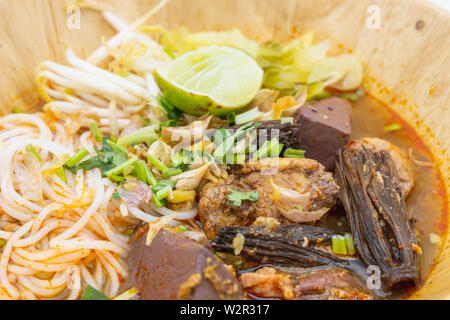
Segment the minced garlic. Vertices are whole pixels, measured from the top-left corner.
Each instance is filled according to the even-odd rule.
[[[243,249],[245,238],[242,233],[238,233],[234,239],[233,238],[232,245],[234,250],[234,254],[237,255],[239,255]]]

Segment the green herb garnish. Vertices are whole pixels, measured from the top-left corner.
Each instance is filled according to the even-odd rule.
[[[280,144],[278,140],[275,138],[273,139],[265,142],[253,155],[253,160],[256,161],[262,158],[269,157],[278,157],[283,147],[283,144]]]
[[[105,171],[105,176],[112,180],[116,181],[117,182],[124,181],[125,179],[126,178],[120,176],[125,170],[127,168],[133,166],[138,161],[138,157],[136,156],[134,157],[129,159],[115,167],[106,172]]]
[[[349,255],[355,255],[356,251],[355,250],[354,244],[354,240],[352,235],[348,233],[346,233],[344,237],[348,254]]]
[[[291,149],[289,148],[284,151],[283,156],[285,158],[304,158],[305,151],[303,150]]]
[[[56,173],[57,176],[61,178],[61,180],[63,180],[66,184],[67,182],[67,178],[63,167],[60,167]]]
[[[363,89],[358,89],[356,92],[352,93],[343,93],[341,96],[341,97],[350,101],[355,102],[361,97],[364,96],[365,93]]]
[[[147,158],[150,163],[154,166],[164,175],[169,169],[164,163],[151,154],[149,153],[147,153]]]
[[[97,123],[96,122],[92,122],[89,126],[90,129],[93,134],[94,138],[97,142],[101,142],[103,139],[103,135],[100,130]]]
[[[130,72],[124,69],[120,69],[115,72],[115,73],[120,76],[126,78],[124,77],[128,77],[130,74]]]
[[[166,198],[170,192],[175,187],[176,183],[176,181],[172,180],[161,180],[156,183],[156,185],[152,187],[152,190],[156,199],[160,201]]]
[[[346,242],[344,237],[339,235],[336,235],[332,237],[332,252],[336,254],[345,255],[347,255],[347,249]]]
[[[24,113],[24,110],[20,107],[17,106],[12,109],[12,113],[16,114],[19,113]]]
[[[115,200],[120,200],[121,198],[118,192],[114,192],[112,195],[112,198]]]
[[[88,284],[80,298],[82,300],[111,300],[107,297],[102,293],[93,287],[89,285]]]
[[[105,138],[103,138],[102,146],[101,150],[94,146],[95,151],[97,152],[97,156],[80,163],[76,166],[72,167],[71,170],[73,172],[77,169],[87,170],[91,170],[95,168],[100,168],[103,175],[105,177],[107,172],[127,161],[128,155],[126,151],[122,148],[118,146],[113,142]]]
[[[123,147],[140,143],[145,142],[149,144],[157,140],[160,137],[154,132],[154,128],[153,126],[149,126],[137,130],[129,134],[119,138],[118,137],[117,144]]]
[[[260,117],[263,113],[256,107],[252,109],[243,113],[236,115],[234,120],[236,125],[242,125],[249,122],[254,121]]]
[[[181,111],[174,107],[164,96],[160,94],[158,97],[158,101],[163,111],[168,118],[172,120],[178,120],[181,114]]]
[[[26,146],[26,151],[29,152],[35,156],[40,163],[44,162],[43,161],[42,159],[34,147],[30,144]]]
[[[241,206],[243,200],[257,201],[258,199],[258,192],[256,191],[245,192],[243,191],[230,189],[230,194],[228,194],[228,200],[232,201],[234,206]]]
[[[388,132],[396,131],[400,130],[404,129],[403,128],[400,124],[396,123],[389,125],[383,127],[383,131],[387,133]]]
[[[89,155],[89,152],[85,149],[84,148],[79,150],[65,163],[66,166],[70,168],[75,166],[76,165],[84,158],[88,155]]]

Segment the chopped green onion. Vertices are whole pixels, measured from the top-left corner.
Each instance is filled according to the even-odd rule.
[[[138,161],[138,156],[134,156],[136,157],[131,158],[119,165],[110,170],[105,173],[106,177],[117,181],[118,180],[122,180],[117,178],[118,175],[123,172],[126,167],[133,165]]]
[[[125,231],[125,235],[130,236],[132,236],[135,230],[134,228],[130,228]]]
[[[160,127],[160,121],[155,119],[146,118],[144,122],[144,127],[152,126],[153,127],[158,129],[159,131]]]
[[[90,153],[85,149],[84,148],[79,150],[65,163],[68,167],[73,167],[79,163],[82,159],[86,157]]]
[[[348,233],[346,233],[344,237],[345,239],[346,247],[349,255],[355,255],[356,251],[355,250],[354,244],[354,240],[352,235]]]
[[[96,122],[92,122],[89,126],[90,129],[93,134],[94,138],[97,142],[101,142],[103,139],[103,135],[99,128],[97,123]]]
[[[283,144],[278,143],[280,142],[275,138],[273,140],[267,141],[257,150],[253,156],[253,160],[256,161],[262,158],[269,157],[278,157],[282,149],[283,145]]]
[[[121,294],[112,299],[113,300],[130,300],[136,296],[139,292],[136,288],[132,287]]]
[[[179,230],[185,232],[183,231],[187,231],[187,226],[183,224],[179,225],[178,228]]]
[[[155,195],[158,200],[161,200],[167,197],[172,190],[172,188],[168,185],[167,185],[163,187],[156,192]]]
[[[56,173],[58,177],[59,177],[66,183],[67,183],[67,179],[65,174],[64,169],[63,167],[60,167],[57,172],[58,173]]]
[[[106,139],[107,144],[116,152],[122,153],[126,155],[127,153],[128,155],[128,150],[124,147],[112,141],[113,140]]]
[[[216,131],[214,136],[213,139],[214,143],[217,145],[221,144],[224,140],[231,136],[231,135],[225,128],[221,128]]]
[[[172,167],[176,168],[180,167],[186,163],[188,159],[187,158],[184,154],[183,150],[181,150],[178,154],[171,158],[170,160]]]
[[[383,127],[383,131],[385,132],[389,132],[396,131],[404,129],[403,128],[400,124],[396,123],[389,125]]]
[[[139,160],[136,162],[135,169],[137,179],[147,184],[148,183],[146,174],[145,169],[146,164],[145,163],[143,160]]]
[[[299,205],[294,208],[298,210],[298,211],[303,212],[303,207]]]
[[[235,124],[238,125],[242,125],[249,122],[253,121],[259,118],[263,113],[256,107],[252,109],[243,113],[239,114],[235,116]]]
[[[293,124],[294,122],[294,118],[292,117],[282,117],[280,118],[281,124],[288,123],[289,123]]]
[[[107,297],[102,293],[93,287],[89,285],[88,284],[80,298],[82,300],[111,300]]]
[[[361,97],[364,96],[365,93],[363,89],[359,88],[356,92],[352,93],[343,93],[341,96],[341,97],[350,101],[355,102]]]
[[[129,76],[130,74],[130,72],[126,70],[122,69],[120,69],[115,72],[115,73],[120,76],[125,78]]]
[[[40,163],[44,162],[43,161],[42,159],[34,147],[30,144],[26,146],[26,151],[29,152],[35,156]]]
[[[236,139],[245,134],[250,130],[256,128],[261,125],[258,123],[249,122],[242,126],[238,128],[234,134],[232,135],[227,136],[221,143],[221,144],[217,146],[214,152],[213,156],[218,159],[223,159],[223,158],[233,146],[235,142]],[[223,131],[221,133],[223,136]],[[216,140],[215,143],[217,145]]]
[[[164,206],[162,202],[159,200],[157,198],[154,192],[153,193],[152,201],[155,206],[159,208],[163,207]]]
[[[168,54],[170,58],[175,59],[176,57],[173,52],[169,47],[165,46],[163,48],[164,52],[166,52]]]
[[[121,146],[127,146],[140,143],[143,142],[151,143],[157,140],[158,139],[158,135],[154,132],[154,127],[150,126],[149,127],[145,127],[137,130],[129,134],[119,138],[116,143]]]
[[[145,163],[144,164],[144,168],[147,181],[148,184],[153,187],[154,186],[157,184],[157,181],[151,171],[149,166]]]
[[[17,106],[12,109],[12,113],[16,113],[14,114],[20,113],[24,113],[24,110],[20,107]]]
[[[305,151],[303,150],[291,149],[289,148],[284,151],[283,156],[285,158],[304,158]]]
[[[246,159],[246,154],[244,153],[239,153],[234,155],[234,160],[233,164],[244,164]]]
[[[149,153],[148,152],[147,157],[148,161],[160,171],[164,175],[169,169],[166,165],[154,156]]]
[[[171,168],[167,170],[168,171],[163,172],[163,176],[166,177],[170,177],[175,176],[182,173],[183,172],[182,169],[178,168]]]
[[[336,254],[345,255],[347,255],[347,251],[346,242],[344,237],[339,235],[336,235],[332,237],[332,252]]]

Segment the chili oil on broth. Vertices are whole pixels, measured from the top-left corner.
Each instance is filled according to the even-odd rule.
[[[423,253],[420,258],[421,281],[425,279],[432,267],[435,259],[439,253],[440,245],[431,242],[429,234],[436,234],[442,237],[447,229],[446,222],[446,199],[443,182],[439,169],[433,161],[432,155],[415,131],[397,114],[375,99],[366,95],[353,104],[352,115],[352,130],[351,139],[358,139],[366,137],[377,137],[388,141],[400,148],[404,153],[412,155],[417,160],[429,162],[429,166],[418,164],[413,159],[409,158],[414,174],[414,188],[406,200],[407,213],[416,220],[416,226],[420,243]],[[384,132],[383,127],[396,123],[400,124],[403,129],[389,132]]]

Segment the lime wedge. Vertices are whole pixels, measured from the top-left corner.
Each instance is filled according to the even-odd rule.
[[[196,115],[201,115],[208,112],[217,115],[223,115],[232,111],[238,111],[250,103],[261,86],[263,79],[263,71],[252,57],[240,50],[229,47],[210,46],[186,53],[174,60],[169,64],[155,71],[155,79],[167,100],[177,108],[189,114]]]

